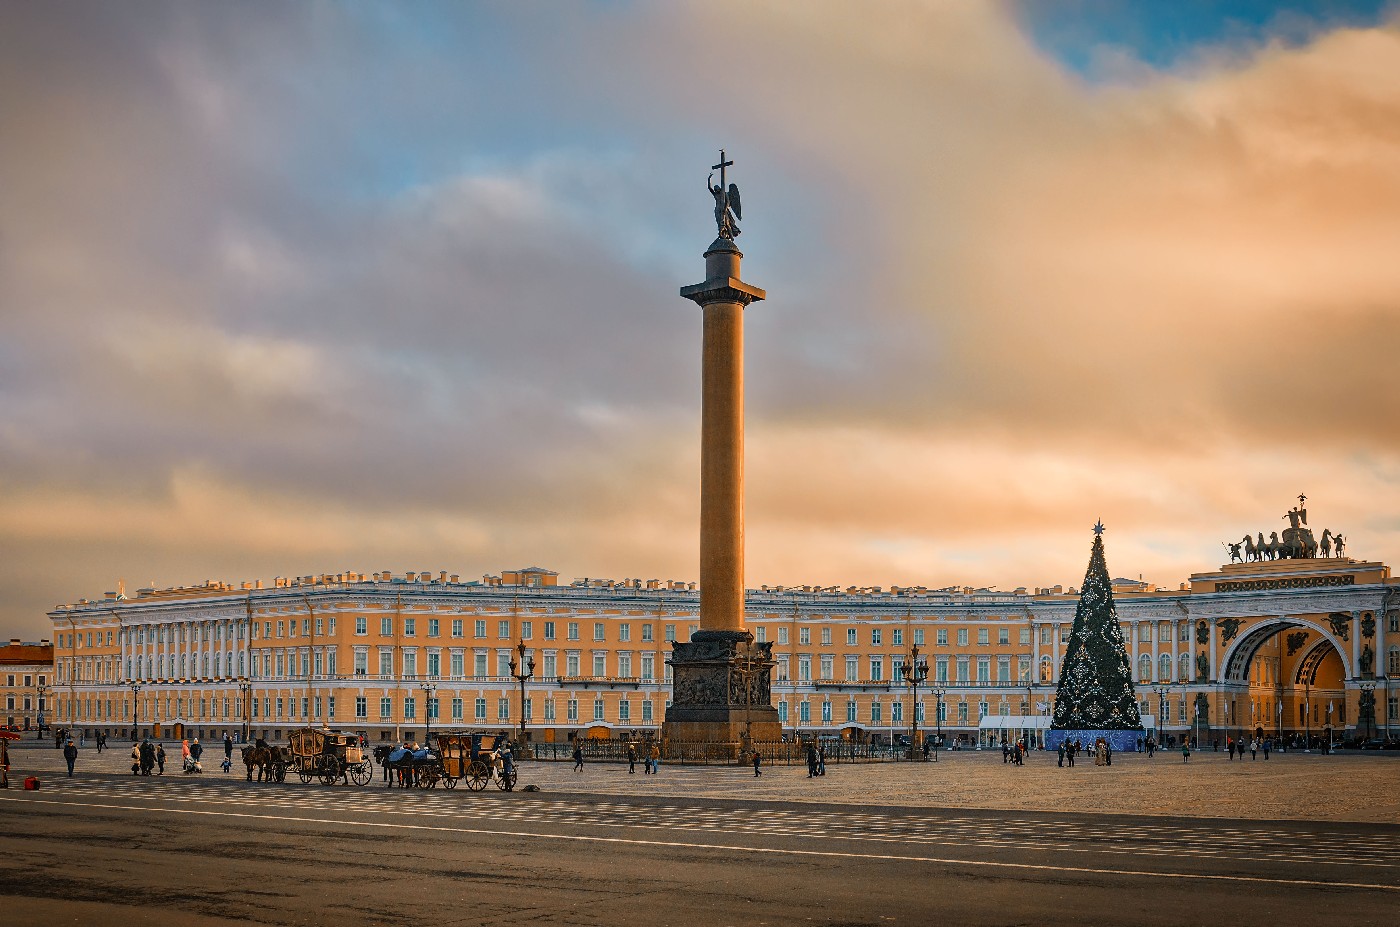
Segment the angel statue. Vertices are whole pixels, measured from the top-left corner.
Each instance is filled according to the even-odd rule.
[[[715,204],[714,211],[719,237],[731,241],[741,233],[736,221],[742,218],[740,194],[736,184],[730,183],[725,190],[725,168],[733,164],[732,160],[726,161],[722,149],[720,163],[714,166],[707,180],[707,188],[714,198]],[[721,180],[718,185],[713,185],[714,169],[720,170]]]

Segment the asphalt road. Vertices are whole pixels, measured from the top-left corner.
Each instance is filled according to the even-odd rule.
[[[444,925],[536,922],[585,925],[946,924],[1235,924],[1244,923],[1393,924],[1400,905],[1400,826],[1265,822],[1022,812],[924,809],[594,794],[415,791],[368,787],[249,783],[233,778],[93,774],[71,780],[48,776],[40,792],[0,791],[0,909],[7,924],[385,924]],[[695,775],[734,775],[735,770],[700,770]]]

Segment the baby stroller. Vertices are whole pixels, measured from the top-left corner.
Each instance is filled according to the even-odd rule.
[[[186,774],[198,774],[202,773],[202,765],[192,757],[185,757],[183,772]]]

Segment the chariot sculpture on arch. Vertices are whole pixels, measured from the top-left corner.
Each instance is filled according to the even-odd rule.
[[[728,183],[726,188],[726,168],[733,165],[734,161],[725,159],[725,151],[720,149],[720,162],[712,167],[711,172],[707,180],[707,188],[713,197],[715,202],[714,213],[719,238],[731,241],[741,233],[736,222],[742,218],[742,212],[740,194],[736,184]],[[720,171],[720,181],[718,185],[713,184],[715,170]]]

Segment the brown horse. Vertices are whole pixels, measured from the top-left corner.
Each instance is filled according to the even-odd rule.
[[[253,773],[255,767],[258,771],[258,781],[273,781],[272,761],[272,752],[269,747],[257,746],[244,746],[241,751],[241,757],[247,768],[247,781],[253,781]]]

